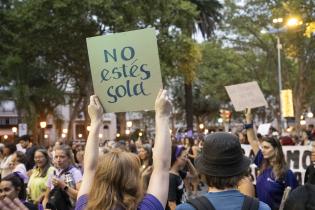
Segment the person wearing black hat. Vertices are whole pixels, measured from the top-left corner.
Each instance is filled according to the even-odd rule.
[[[251,161],[243,154],[238,138],[234,135],[223,132],[209,134],[205,139],[203,149],[200,155],[195,159],[195,167],[200,174],[204,176],[209,187],[208,193],[201,197],[206,197],[206,202],[210,202],[213,207],[212,209],[221,210],[241,210],[243,206],[244,200],[248,200],[246,196],[240,193],[237,189],[238,184],[246,175]],[[188,203],[182,204],[176,207],[176,210],[196,210],[192,201]],[[258,208],[260,210],[270,210],[269,206],[262,202],[255,201],[252,199]]]

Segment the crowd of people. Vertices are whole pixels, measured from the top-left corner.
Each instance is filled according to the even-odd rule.
[[[18,209],[87,210],[132,210],[136,209],[145,210],[195,210],[209,209],[226,210],[230,209],[289,210],[315,210],[315,143],[312,152],[312,163],[308,166],[305,179],[305,184],[300,186],[294,174],[287,165],[282,148],[283,141],[273,136],[261,136],[255,132],[251,110],[247,109],[244,120],[244,131],[237,134],[233,134],[226,132],[213,132],[203,138],[197,139],[186,137],[180,140],[172,138],[169,131],[169,119],[172,108],[165,90],[161,90],[156,98],[155,107],[156,135],[154,141],[109,141],[100,146],[98,135],[102,122],[103,109],[97,97],[91,96],[88,111],[91,121],[91,128],[85,146],[77,145],[70,146],[57,141],[52,148],[43,148],[38,145],[32,144],[30,136],[23,136],[19,138],[18,144],[4,143],[0,151],[0,170],[1,174],[0,189],[0,209]],[[243,154],[241,143],[248,143],[251,147],[255,156],[255,160],[251,160]],[[258,168],[258,175],[255,185],[251,177],[249,167],[253,162]],[[307,133],[308,141],[312,142],[313,128]]]

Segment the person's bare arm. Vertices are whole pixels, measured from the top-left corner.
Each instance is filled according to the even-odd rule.
[[[175,210],[176,208],[176,202],[170,201],[168,201],[168,204],[171,210]]]
[[[195,159],[197,157],[199,149],[198,146],[194,146],[193,145],[192,150],[193,155],[190,157],[193,157]]]
[[[98,136],[100,128],[102,124],[102,121],[103,109],[101,105],[97,96],[94,95],[90,97],[90,103],[88,107],[88,112],[91,119],[91,129],[89,133],[85,150],[84,157],[84,172],[81,185],[78,193],[77,198],[84,194],[88,194],[90,192],[94,177],[97,164],[99,149],[98,151],[99,140]]]
[[[247,136],[248,140],[250,144],[255,155],[257,155],[257,154],[259,150],[259,143],[255,132],[253,128],[248,128],[247,130],[246,128]],[[251,111],[251,109],[247,109],[245,110],[246,124],[251,124],[253,123],[253,119]]]
[[[68,188],[67,193],[72,199],[76,199],[81,185],[81,182],[78,182],[75,186],[75,188],[69,187]]]
[[[153,170],[149,184],[147,192],[148,193],[153,195],[161,202],[162,206],[165,206],[168,198],[169,178],[169,171],[171,159],[171,141],[169,129],[169,119],[171,111],[171,105],[168,99],[166,90],[160,90],[155,102],[155,112],[156,130],[155,145],[153,149]]]
[[[72,187],[68,186],[66,192],[72,199],[76,199],[81,185],[81,182],[77,182],[79,183],[76,183],[75,187]],[[65,189],[65,188],[67,185],[62,179],[55,177],[52,178],[52,183],[55,187],[59,187],[61,189]]]
[[[48,203],[48,199],[50,191],[49,187],[48,189],[47,187],[45,194],[44,193],[44,198],[42,202],[43,205],[45,209],[47,208],[45,208],[47,203]]]
[[[255,189],[253,184],[250,178],[248,177],[244,177],[238,184],[238,190],[243,194],[251,197],[255,197]]]
[[[189,178],[196,178],[198,175],[198,173],[196,169],[190,160],[191,159],[187,159],[187,163],[188,171],[189,172],[188,175]]]

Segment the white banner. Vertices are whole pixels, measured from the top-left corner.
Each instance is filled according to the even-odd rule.
[[[294,173],[296,176],[300,184],[304,183],[304,178],[306,169],[311,163],[311,154],[312,146],[310,145],[308,146],[282,146],[283,150],[287,163],[289,167]],[[245,155],[251,159],[253,161],[255,157],[250,145],[241,145],[245,152]],[[256,178],[258,170],[255,164],[252,164],[251,167],[252,171],[252,175],[255,183],[256,183]]]

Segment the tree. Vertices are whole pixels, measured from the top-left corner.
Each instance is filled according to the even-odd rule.
[[[218,11],[221,5],[216,0],[208,1],[190,1],[184,0],[162,1],[141,1],[138,8],[131,2],[125,0],[123,4],[111,2],[112,6],[104,4],[97,7],[96,12],[97,19],[103,27],[103,31],[118,32],[138,28],[143,28],[149,26],[154,26],[159,32],[158,39],[163,77],[165,83],[170,78],[179,73],[185,78],[186,115],[187,127],[191,130],[193,126],[192,93],[192,82],[194,78],[195,70],[201,56],[197,44],[191,40],[192,33],[196,31],[196,24],[202,28],[203,34],[209,36],[214,28],[214,22],[218,20],[219,15]],[[103,15],[108,7],[122,10],[118,17],[116,15],[116,10],[107,11],[110,17]],[[116,20],[111,22],[107,20]]]
[[[27,34],[23,33],[24,26],[22,22],[18,17],[19,13],[16,9],[20,7],[18,2],[9,6],[1,7],[1,13],[3,23],[1,33],[0,49],[1,53],[0,64],[1,85],[6,87],[6,91],[1,92],[3,98],[14,100],[16,105],[19,116],[22,121],[27,122],[35,137],[37,138],[39,123],[40,120],[46,120],[42,117],[49,113],[53,113],[58,104],[63,103],[63,91],[62,86],[58,85],[57,81],[58,79],[54,73],[55,66],[46,63],[43,57],[39,56],[36,52],[32,50],[34,47],[28,38]]]
[[[204,37],[209,38],[215,28],[215,23],[218,22],[221,16],[218,11],[223,7],[219,2],[215,0],[210,1],[190,0],[195,5],[198,14],[197,18],[192,17],[191,21],[193,25],[197,24]],[[188,60],[192,58],[189,66],[184,62],[182,65],[182,71],[184,72],[185,86],[186,114],[186,118],[187,126],[188,130],[193,130],[193,116],[192,118],[193,112],[192,106],[193,102],[192,91],[192,84],[194,77],[190,77],[195,74],[198,65],[201,58],[200,53],[196,45],[192,44],[188,56]],[[188,32],[188,36],[192,37],[192,32],[196,32],[194,31]],[[191,28],[195,29],[194,28],[191,24]],[[187,74],[188,70],[190,72]]]
[[[246,66],[246,62],[243,58],[242,55],[237,53],[234,49],[225,47],[225,49],[219,41],[213,41],[211,42],[207,42],[203,44],[202,49],[203,58],[197,73],[199,82],[202,89],[202,94],[207,94],[215,98],[220,101],[225,102],[229,101],[229,99],[224,86],[235,84],[242,82],[249,81],[252,75],[251,70]]]
[[[183,76],[184,80],[185,104],[187,130],[193,130],[193,99],[192,88],[195,77],[196,70],[200,60],[201,60],[201,53],[198,45],[191,40],[192,34],[197,31],[196,25],[199,28],[204,36],[209,38],[215,27],[215,23],[218,22],[221,17],[219,11],[222,7],[222,6],[217,0],[207,1],[192,0],[188,2],[182,1],[182,5],[186,5],[186,8],[190,8],[189,10],[191,14],[184,17],[180,16],[173,19],[181,21],[172,21],[179,30],[174,29],[172,35],[168,33],[169,28],[163,28],[162,32],[160,36],[159,47],[166,53],[161,56],[162,63],[162,67],[166,69],[166,75],[171,78],[174,76],[178,76],[178,73]],[[177,11],[182,11],[176,6],[174,10]],[[168,18],[173,16],[165,16]]]
[[[27,0],[25,1],[1,1],[1,11],[0,16],[4,17],[1,32],[1,64],[0,74],[5,76],[1,84],[15,86],[11,89],[18,89],[15,82],[11,83],[11,78],[5,74],[15,65],[11,65],[10,57],[21,61],[16,66],[19,71],[31,69],[35,66],[39,69],[48,69],[42,72],[42,78],[50,78],[50,85],[67,94],[67,99],[62,102],[50,98],[49,100],[62,103],[74,104],[71,115],[68,134],[71,134],[71,122],[81,111],[85,112],[89,96],[93,91],[87,56],[85,38],[93,36],[154,26],[159,31],[158,38],[161,55],[161,63],[163,67],[164,78],[171,76],[173,70],[179,71],[179,66],[188,67],[187,59],[183,55],[187,52],[196,52],[197,47],[189,38],[194,30],[195,22],[201,14],[197,10],[198,6],[187,0],[159,1],[141,1],[136,4],[130,0],[123,1],[99,0],[84,0],[80,1],[70,0]],[[27,81],[22,90],[32,89]],[[191,53],[186,55],[188,59],[193,58]],[[182,54],[173,52],[180,50]],[[49,107],[40,106],[45,110]],[[166,51],[171,48],[175,51]],[[164,44],[170,43],[171,47]],[[30,113],[30,117],[36,116]],[[177,62],[175,66],[173,61]],[[17,103],[23,104],[23,101]],[[47,94],[52,96],[55,94]]]
[[[189,38],[184,39],[180,40],[180,44],[177,45],[179,49],[178,50],[179,55],[177,59],[174,60],[176,68],[181,72],[184,78],[184,84],[185,102],[186,120],[187,126],[187,130],[193,130],[193,116],[194,112],[193,107],[193,91],[192,89],[193,81],[195,78],[195,73],[199,64],[201,60],[201,52],[199,46],[195,43]]]
[[[1,42],[6,53],[4,57],[0,61],[4,61],[1,70],[2,73],[9,72],[14,76],[7,74],[6,81],[16,93],[21,93],[16,99],[17,105],[21,104],[28,107],[27,102],[37,103],[38,107],[33,108],[35,114],[30,112],[23,114],[34,120],[30,125],[36,128],[39,114],[43,118],[49,112],[54,111],[57,105],[65,103],[64,92],[68,92],[69,86],[75,87],[70,96],[74,96],[70,101],[76,103],[81,103],[76,105],[77,109],[72,114],[71,119],[74,119],[82,105],[87,106],[88,97],[92,91],[90,76],[85,48],[86,47],[85,40],[86,37],[95,35],[97,30],[95,22],[88,18],[88,12],[87,7],[84,1],[42,1],[34,0],[30,1],[15,2],[11,9],[2,10],[4,16],[6,21],[3,32],[7,34]],[[26,94],[25,97],[21,97],[22,92]],[[20,82],[18,78],[20,78],[25,82]],[[16,77],[18,71],[20,77]],[[26,93],[28,89],[30,93]],[[73,133],[69,130],[69,134]]]
[[[221,3],[219,1],[215,0],[208,1],[198,0],[191,0],[191,4],[192,3],[197,6],[198,15],[193,24],[197,24],[198,28],[201,32],[204,38],[210,38],[212,34],[213,35],[215,29],[216,24],[220,22],[221,17],[222,17],[220,12],[219,12],[223,7]],[[197,30],[193,31],[196,32],[196,31]]]
[[[291,68],[285,69],[288,76],[289,77],[285,77],[285,85],[293,89],[295,114],[295,120],[299,126],[300,115],[309,107],[311,107],[314,97],[315,85],[314,87],[315,77],[315,37],[310,37],[308,38],[304,36],[304,27],[302,31],[298,26],[294,28],[286,34],[283,34],[282,40],[284,47],[284,55],[290,60],[292,64]],[[309,23],[313,21],[314,13],[315,6],[314,1],[294,1],[290,0],[280,6],[276,11],[278,14],[283,16],[287,14],[293,15],[297,15],[305,23]]]
[[[218,99],[206,94],[202,92],[203,90],[202,86],[201,85],[201,80],[196,80],[198,81],[194,83],[192,90],[192,97],[194,98],[193,103],[193,111],[194,109],[193,115],[197,125],[203,122],[207,122],[211,121],[211,119],[215,118],[218,113],[220,104],[220,102]],[[178,113],[182,113],[185,109],[185,102],[184,98],[185,93],[183,85],[176,83],[183,83],[182,79],[178,77],[178,80],[174,81],[172,90],[173,90],[172,94],[174,98],[172,99],[173,103],[177,109],[176,112]],[[180,118],[185,117],[182,115],[180,115]]]
[[[296,15],[302,18],[303,22],[309,22],[313,15],[314,5],[314,1],[271,1],[256,0],[248,1],[244,6],[237,6],[231,1],[227,1],[225,25],[224,31],[228,34],[226,37],[230,44],[238,51],[243,54],[244,52],[244,58],[249,67],[257,74],[252,78],[259,78],[261,86],[265,93],[274,95],[278,97],[277,64],[276,37],[273,35],[264,35],[260,33],[261,29],[270,27],[273,18],[283,17],[285,22],[290,15]],[[294,30],[290,29],[286,32],[279,34],[283,48],[281,56],[282,64],[283,86],[284,89],[288,88],[293,89],[295,113],[296,124],[298,122],[302,111],[311,101],[311,94],[315,90],[313,85],[314,81],[314,38],[309,39],[303,36],[304,32],[303,28],[298,28]],[[282,25],[273,25],[273,27],[282,27]],[[251,67],[256,66],[256,68]]]

